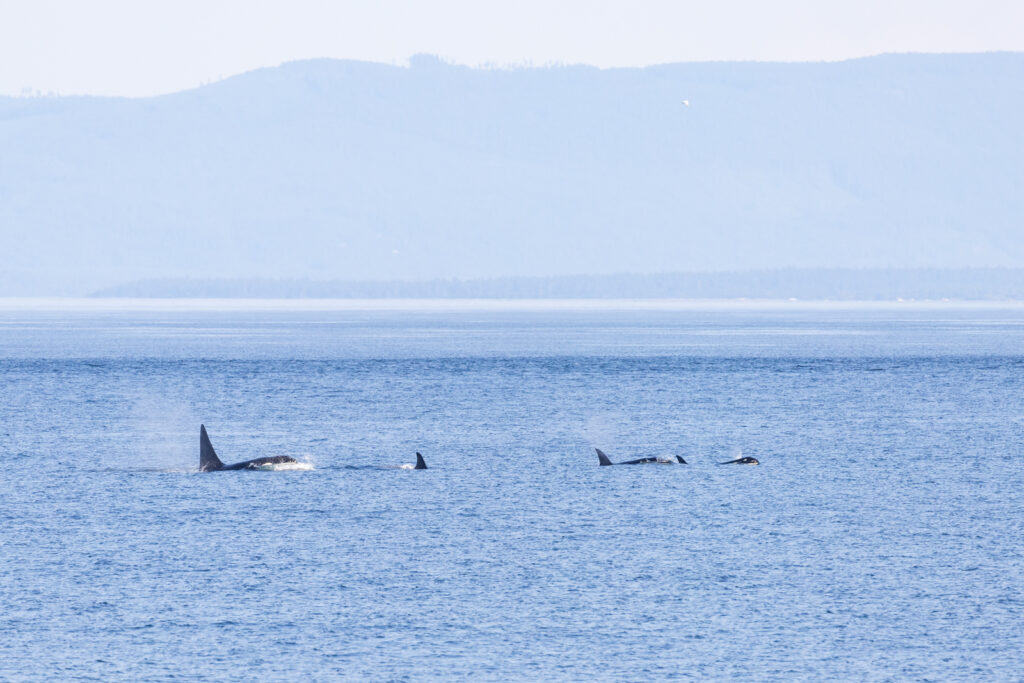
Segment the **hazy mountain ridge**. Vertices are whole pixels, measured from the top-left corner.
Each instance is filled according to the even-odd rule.
[[[872,269],[841,270],[827,269],[793,269],[739,272],[590,275],[550,277],[511,277],[468,280],[442,279],[419,281],[363,281],[288,279],[167,279],[132,282],[92,293],[96,297],[181,298],[516,298],[524,299],[657,298],[699,299],[753,298],[879,301],[901,299],[1024,300],[1024,269],[998,269],[926,269],[904,270]]]
[[[375,281],[792,268],[1023,267],[1024,131],[1018,120],[1024,104],[1024,54],[971,55],[890,55],[833,64],[700,63],[613,70],[578,67],[482,71],[415,57],[410,68],[331,60],[300,62],[241,75],[191,91],[147,99],[83,98],[0,99],[0,294],[82,293],[128,281],[158,278],[291,278]]]

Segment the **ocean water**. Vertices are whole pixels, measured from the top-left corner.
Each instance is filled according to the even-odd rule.
[[[814,307],[804,306],[427,306],[389,307],[162,308],[65,310],[0,309],[0,680],[334,679],[385,680],[625,680],[696,679],[1022,680],[1024,656],[1024,308],[963,306]],[[304,471],[197,473],[200,422],[225,462],[288,453],[312,468]],[[683,455],[686,466],[598,467],[594,446],[621,460],[647,455]],[[759,467],[716,465],[741,453],[759,458]],[[431,469],[409,471],[419,450]]]

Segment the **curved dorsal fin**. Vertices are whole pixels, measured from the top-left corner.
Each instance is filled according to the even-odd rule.
[[[422,456],[419,452],[416,452],[416,464],[414,469],[428,469],[426,464]]]
[[[604,452],[599,449],[595,448],[596,451],[599,458],[599,464],[602,466],[608,466],[614,464],[608,457]]]
[[[201,425],[200,436],[200,466],[199,468],[201,472],[212,471],[222,469],[224,466],[218,457],[211,443],[204,425]]]

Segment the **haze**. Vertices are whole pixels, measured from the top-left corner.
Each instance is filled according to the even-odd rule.
[[[324,289],[317,282],[415,282],[506,278],[505,296],[552,287],[520,278],[556,278],[558,291],[618,294],[640,291],[637,284],[608,286],[607,276],[731,272],[711,294],[735,294],[740,281],[753,283],[751,295],[900,296],[906,289],[961,298],[979,292],[971,268],[1003,269],[988,276],[988,296],[1012,294],[1024,263],[1019,221],[1024,214],[1024,128],[1019,123],[1024,104],[1024,3],[727,1],[719,3],[630,2],[484,3],[453,0],[432,3],[224,2],[46,2],[5,6],[0,34],[0,98],[0,296],[223,292],[223,278],[233,291],[355,291],[347,284]],[[660,294],[704,295],[706,282],[672,278],[640,284]],[[820,281],[819,270],[877,269],[879,282]],[[896,286],[886,282],[892,269],[936,269],[932,283],[910,274]],[[770,279],[755,273],[796,268],[811,275]]]
[[[713,60],[757,60],[800,61],[839,60],[888,52],[971,52],[1024,50],[1024,3],[993,0],[847,0],[826,3],[809,0],[725,0],[714,2],[564,0],[554,3],[531,0],[481,2],[474,0],[343,2],[296,0],[287,3],[258,0],[178,0],[170,2],[38,0],[31,3],[4,2],[0,36],[0,94],[89,94],[143,96],[177,91],[254,69],[299,59],[327,57],[404,64],[412,54],[431,53],[449,62],[468,65],[578,63],[607,67]]]

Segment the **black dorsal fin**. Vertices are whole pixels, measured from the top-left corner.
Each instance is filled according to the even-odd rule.
[[[211,443],[204,425],[201,425],[200,434],[200,471],[204,472],[222,469],[224,465],[218,457]]]
[[[416,452],[416,464],[414,469],[427,469],[427,466],[422,456],[419,452]]]
[[[677,455],[676,458],[678,464],[687,464],[687,461],[681,456]]]
[[[604,452],[599,449],[595,448],[596,451],[599,458],[599,464],[602,466],[609,466],[614,464],[608,457]]]

